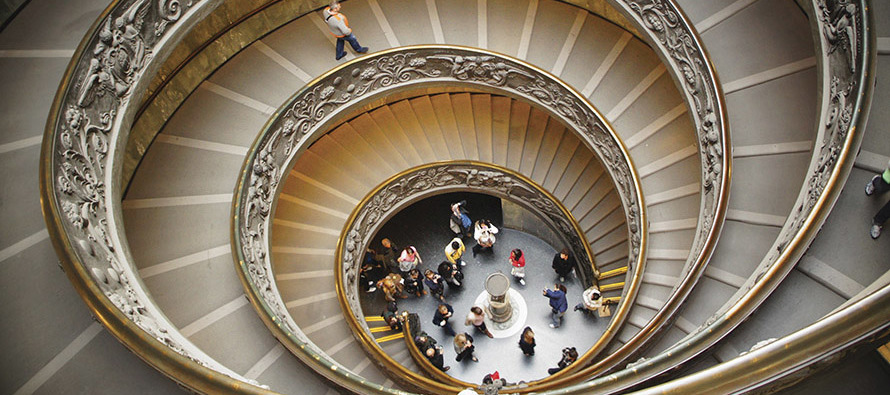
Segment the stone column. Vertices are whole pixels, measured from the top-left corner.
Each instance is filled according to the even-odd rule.
[[[511,305],[508,291],[510,290],[510,279],[502,273],[492,273],[487,278],[485,282],[485,288],[489,295],[488,304],[489,316],[493,322],[503,323],[509,320],[512,316],[513,310]]]

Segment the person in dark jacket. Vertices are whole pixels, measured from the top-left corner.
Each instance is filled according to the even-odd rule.
[[[383,318],[385,323],[389,325],[390,329],[396,331],[402,331],[402,325],[400,317],[397,312],[392,310],[388,308],[388,309],[384,311],[381,315]]]
[[[557,367],[548,369],[548,373],[551,375],[556,373],[567,367],[577,360],[578,356],[578,353],[574,347],[568,347],[563,349],[562,354],[562,358],[559,362]]]
[[[548,289],[544,289],[543,294],[550,299],[549,303],[552,310],[550,328],[558,328],[561,324],[561,319],[567,309],[568,304],[566,296],[566,289],[564,285],[560,284],[555,284],[554,290]]]
[[[437,269],[438,273],[449,285],[449,287],[459,287],[462,285],[461,282],[464,277],[462,272],[457,264],[446,261],[442,261],[439,265]]]
[[[445,331],[447,335],[451,336],[455,336],[456,334],[451,324],[448,320],[453,316],[453,307],[446,303],[441,303],[434,314],[432,322],[437,326],[442,327]]]
[[[520,337],[519,346],[525,356],[533,356],[536,343],[534,338],[534,334],[533,330],[529,327],[525,327]]]
[[[381,240],[381,247],[380,254],[382,255],[384,263],[391,273],[400,274],[399,264],[398,260],[399,254],[399,249],[396,245],[392,243],[390,239],[386,238]]]
[[[407,277],[404,278],[404,282],[405,290],[408,293],[415,294],[415,296],[420,297],[428,293],[424,290],[423,279],[419,270],[415,268],[410,270]]]
[[[443,352],[441,347],[428,347],[424,353],[430,363],[440,370],[444,372],[449,370],[451,366],[444,366],[444,361]]]
[[[433,338],[429,336],[426,332],[421,330],[417,334],[414,339],[415,344],[418,348],[422,352],[428,348],[437,346],[437,341]]]
[[[444,281],[441,276],[435,273],[431,270],[427,269],[424,274],[425,274],[425,278],[423,282],[427,287],[431,295],[437,297],[441,302],[445,301],[443,294],[444,294]]]
[[[384,265],[383,262],[377,259],[378,256],[374,250],[368,248],[365,253],[360,273],[361,284],[365,287],[367,292],[373,292],[377,290],[376,283],[386,276],[387,270]]]
[[[553,257],[552,267],[559,277],[559,282],[565,282],[565,280],[572,272],[575,266],[575,261],[567,249],[563,249]]]
[[[475,347],[473,344],[473,338],[469,334],[465,333],[461,333],[456,335],[453,340],[455,353],[457,354],[456,359],[459,362],[468,357],[474,362],[478,362],[478,360],[473,354]]]

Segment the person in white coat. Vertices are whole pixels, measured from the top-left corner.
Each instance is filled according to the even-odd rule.
[[[360,54],[368,52],[368,47],[362,47],[359,43],[348,24],[348,20],[345,15],[339,12],[341,8],[339,1],[334,0],[324,9],[323,14],[326,23],[331,33],[337,38],[336,45],[336,60],[342,59],[346,54],[344,47],[344,41],[349,43],[355,52]]]

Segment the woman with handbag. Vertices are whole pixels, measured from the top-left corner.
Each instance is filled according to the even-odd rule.
[[[456,359],[459,362],[468,357],[474,362],[478,362],[478,360],[473,354],[475,347],[473,344],[473,338],[469,334],[465,333],[461,333],[454,337],[453,341],[455,353],[457,354]]]

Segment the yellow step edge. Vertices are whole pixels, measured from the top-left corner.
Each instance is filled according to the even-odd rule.
[[[600,291],[603,292],[618,290],[623,288],[625,284],[624,282],[618,282],[620,283],[608,284],[600,286]]]
[[[622,297],[619,296],[615,297],[603,298],[603,303],[608,304],[618,304],[621,298]]]
[[[393,330],[388,326],[383,326],[379,327],[375,327],[369,329],[372,333],[383,332]]]
[[[625,274],[628,270],[628,269],[627,265],[623,267],[599,273],[597,277],[598,280],[608,279],[609,278]]]
[[[382,343],[388,341],[404,338],[404,334],[401,332],[395,334],[386,336],[376,339],[377,343]]]
[[[380,322],[384,321],[382,317],[378,316],[373,316],[369,317],[366,317],[364,318],[366,322]]]
[[[887,343],[878,348],[877,350],[886,362],[890,363],[890,343]]]

